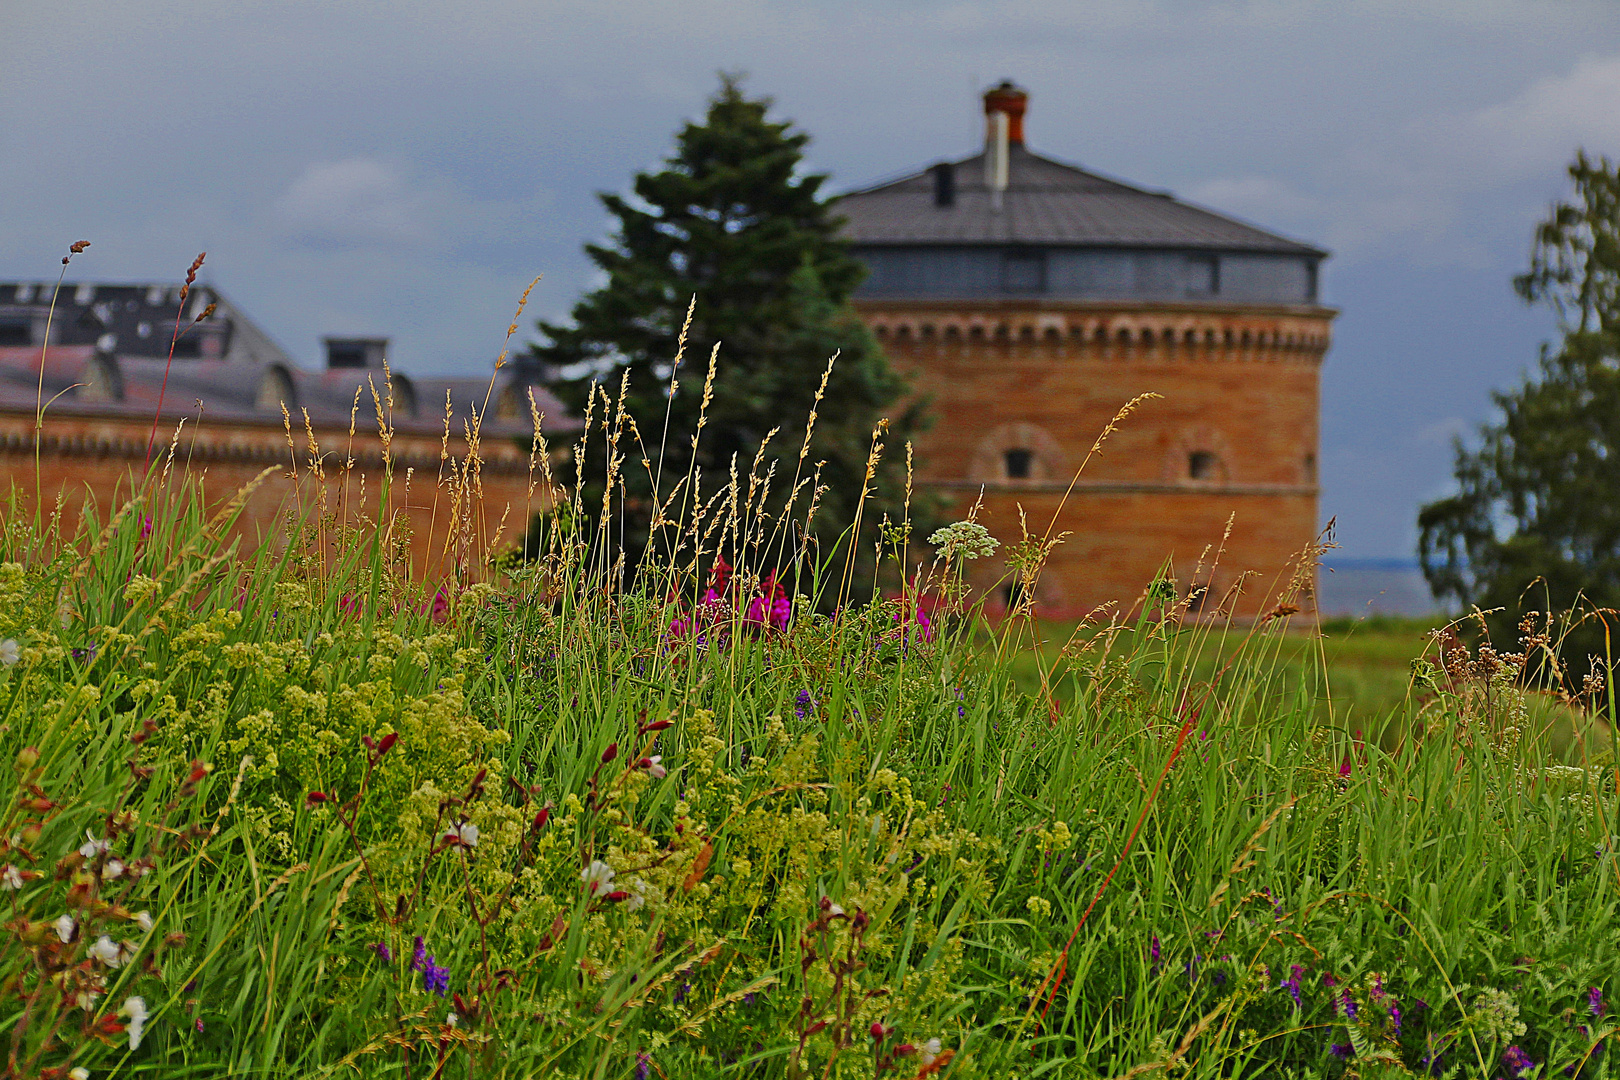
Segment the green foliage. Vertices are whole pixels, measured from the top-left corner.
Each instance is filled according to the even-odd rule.
[[[1504,612],[1491,621],[1496,637],[1510,644],[1521,610],[1567,610],[1583,599],[1600,608],[1620,606],[1620,489],[1613,464],[1620,452],[1620,175],[1614,162],[1579,155],[1568,170],[1575,186],[1575,200],[1558,204],[1537,230],[1531,268],[1514,283],[1526,300],[1551,304],[1560,315],[1562,338],[1556,349],[1543,347],[1537,374],[1514,390],[1492,394],[1503,418],[1481,429],[1478,449],[1455,446],[1458,493],[1425,505],[1419,514],[1421,560],[1435,595]],[[1569,659],[1580,666],[1604,649],[1604,627],[1595,619],[1569,639]]]
[[[0,993],[10,1073],[29,1080],[146,1075],[859,1078],[1090,1077],[1162,1072],[1193,1077],[1553,1074],[1614,1079],[1614,956],[1620,955],[1620,797],[1600,678],[1565,696],[1527,658],[1556,647],[1551,622],[1528,626],[1525,652],[1507,656],[1449,635],[1417,662],[1382,742],[1336,699],[1286,614],[1254,626],[1192,621],[1178,592],[1156,588],[1152,608],[1076,635],[1054,658],[1028,640],[1038,623],[1011,617],[992,630],[962,601],[961,561],[999,557],[1028,580],[1040,553],[996,551],[963,522],[942,532],[948,553],[901,603],[870,589],[830,616],[807,597],[767,596],[740,572],[702,597],[611,584],[602,531],[554,531],[542,559],[430,590],[405,575],[409,552],[380,556],[390,518],[351,524],[289,506],[289,529],[247,554],[225,540],[238,499],[209,517],[197,483],[155,480],[109,519],[31,528],[13,513],[0,530],[0,762]],[[750,477],[679,524],[694,561],[763,528]],[[903,552],[908,530],[890,519],[881,535]]]
[[[777,496],[792,494],[803,480],[821,490],[812,530],[827,549],[854,523],[877,421],[887,416],[889,455],[877,463],[874,524],[886,508],[898,518],[905,482],[900,448],[921,417],[917,406],[899,403],[905,387],[847,301],[865,272],[836,236],[839,218],[820,190],[826,176],[801,171],[807,135],[767,116],[770,100],[747,98],[735,77],[725,76],[702,122],[684,125],[664,169],[635,177],[633,199],[605,193],[601,200],[618,222],[613,244],[586,247],[608,281],[575,305],[570,326],[539,324],[549,342],[535,349],[534,361],[558,376],[552,388],[579,413],[597,395],[597,418],[612,425],[628,464],[613,480],[629,522],[623,541],[633,570],[646,542],[655,504],[688,483],[680,499],[702,503],[725,484],[729,471],[744,471],[773,428],[778,433],[763,449],[761,473],[774,472]],[[592,509],[601,503],[602,474],[587,474]],[[625,431],[621,413],[638,418],[643,428]],[[820,390],[823,373],[834,354],[838,357]]]

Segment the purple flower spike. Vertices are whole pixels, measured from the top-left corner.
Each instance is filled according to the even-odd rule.
[[[1334,1044],[1329,1047],[1329,1053],[1335,1057],[1344,1060],[1348,1060],[1352,1055],[1353,1051],[1351,1045],[1347,1044]]]
[[[1156,935],[1151,938],[1150,949],[1150,955],[1152,960],[1155,965],[1159,963],[1161,956],[1161,949],[1159,940]]]
[[[383,962],[388,963],[393,961],[393,955],[387,943],[377,942],[370,946],[370,947]]]
[[[1515,1077],[1523,1072],[1535,1068],[1536,1064],[1526,1052],[1516,1045],[1511,1045],[1502,1053],[1502,1062]]]
[[[1402,1015],[1398,1003],[1392,999],[1388,1009],[1388,1013],[1393,1023],[1393,1030],[1395,1035],[1400,1036],[1402,1028]]]
[[[1300,980],[1304,969],[1299,965],[1291,965],[1290,972],[1290,977],[1282,982],[1280,988],[1287,991],[1296,1007],[1302,1007]]]
[[[1341,995],[1341,1006],[1345,1017],[1350,1020],[1355,1020],[1357,1017],[1358,1007],[1354,999],[1348,990],[1344,990]]]
[[[410,966],[412,970],[422,972],[426,970],[425,964],[432,962],[427,955],[423,938],[419,935],[414,938],[414,950]]]
[[[650,1055],[644,1052],[638,1052],[637,1057],[637,1063],[635,1069],[635,1080],[648,1080],[651,1072],[651,1060]]]
[[[435,964],[434,959],[431,955],[426,957],[426,962],[422,971],[423,979],[423,987],[425,991],[437,993],[441,997],[446,996],[448,989],[449,969]]]
[[[1606,1010],[1601,988],[1595,986],[1590,988],[1588,996],[1588,1003],[1589,1012],[1595,1017],[1602,1016]]]

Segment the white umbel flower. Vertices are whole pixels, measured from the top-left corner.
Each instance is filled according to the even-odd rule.
[[[75,931],[76,925],[71,915],[63,914],[52,924],[61,942],[65,944],[71,941]]]
[[[8,668],[17,664],[20,659],[20,650],[18,642],[14,639],[6,639],[0,642],[0,665]]]
[[[122,950],[108,935],[101,935],[89,948],[88,955],[92,958],[100,961],[111,968],[119,968],[123,962]]]
[[[581,879],[586,885],[588,892],[593,895],[606,891],[616,872],[602,860],[594,860],[582,871]]]
[[[148,1018],[147,1006],[142,996],[132,996],[126,999],[119,1011],[119,1015],[128,1017],[129,1049],[137,1050],[144,1035],[144,1026]]]

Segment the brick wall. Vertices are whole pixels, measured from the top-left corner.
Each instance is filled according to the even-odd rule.
[[[440,462],[442,435],[421,424],[422,430],[396,431],[388,451],[393,468],[387,507],[410,525],[412,572],[432,579],[454,573],[458,561],[481,563],[490,552],[521,538],[530,514],[543,506],[543,483],[531,494],[528,456],[512,438],[489,439],[479,448],[483,460],[474,510],[451,535],[457,501],[451,487],[438,478],[459,468],[467,450],[464,439],[449,439],[450,463]],[[94,503],[103,521],[118,509],[142,475],[152,419],[112,413],[58,408],[47,414],[39,445],[37,482],[33,410],[0,410],[0,509],[13,494],[21,512],[31,514],[41,491],[49,514],[61,499],[64,529],[72,532],[86,503]],[[175,442],[172,422],[159,429],[153,468],[161,479],[173,442],[174,456],[169,471],[171,489],[183,474],[202,479],[209,504],[221,506],[268,467],[273,471],[247,501],[236,532],[249,545],[287,535],[287,514],[321,505],[320,481],[312,469],[308,433],[295,430],[292,450],[280,423],[239,420],[214,422],[186,423]],[[380,497],[387,477],[381,440],[374,427],[357,431],[351,443],[347,430],[315,429],[324,476],[325,506],[354,520],[378,521]]]
[[[858,308],[896,364],[931,403],[936,422],[917,444],[919,476],[963,514],[984,488],[983,523],[1005,544],[1019,539],[1019,507],[1034,534],[1069,531],[1072,535],[1053,552],[1035,597],[1042,613],[1073,618],[1111,602],[1128,611],[1162,566],[1169,564],[1185,591],[1196,575],[1217,597],[1244,580],[1234,611],[1247,618],[1268,610],[1298,557],[1316,537],[1319,372],[1334,312],[1328,309],[994,302],[970,304],[864,301]],[[1141,403],[1079,472],[1097,437],[1124,403],[1148,391],[1161,397]],[[1028,478],[1008,478],[1005,453],[1012,449],[1030,450]],[[974,586],[987,590],[1005,570],[998,556],[993,566],[974,566]],[[1191,475],[1194,454],[1200,457],[1201,478]]]

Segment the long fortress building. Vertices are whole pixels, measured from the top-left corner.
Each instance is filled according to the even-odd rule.
[[[1126,611],[1167,564],[1193,610],[1210,614],[1243,577],[1233,613],[1255,617],[1317,533],[1319,373],[1336,312],[1318,300],[1319,267],[1327,252],[1197,207],[1033,153],[1023,139],[1026,92],[1007,81],[984,94],[987,134],[984,152],[847,195],[839,203],[847,237],[870,274],[856,296],[857,309],[918,393],[929,398],[935,421],[916,446],[921,484],[945,495],[959,516],[983,495],[980,519],[1004,545],[1021,539],[1020,509],[1032,535],[1071,533],[1053,552],[1032,599],[1038,612],[1055,617],[1079,617],[1111,602]],[[1142,404],[1075,477],[1096,440],[1122,405],[1146,391],[1162,396]],[[976,587],[987,589],[1006,572],[1000,561],[970,567]],[[992,604],[1013,599],[1004,584]]]

